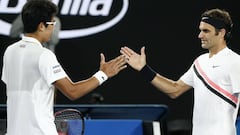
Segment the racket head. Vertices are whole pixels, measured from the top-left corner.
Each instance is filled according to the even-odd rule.
[[[81,127],[82,125],[81,131],[81,135],[85,134],[84,133],[85,123],[83,114],[78,110],[76,109],[68,108],[66,109],[60,110],[54,113],[55,120],[55,124],[56,124],[58,130],[61,130],[61,132],[67,132],[68,127],[67,122],[70,120],[81,120]]]
[[[80,119],[84,120],[83,115],[79,110],[75,109],[65,109],[55,112],[54,116],[56,121],[61,120],[75,120]]]

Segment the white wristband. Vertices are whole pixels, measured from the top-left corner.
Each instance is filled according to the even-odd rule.
[[[96,72],[93,76],[99,81],[99,85],[100,85],[108,79],[108,77],[103,71],[100,71]]]

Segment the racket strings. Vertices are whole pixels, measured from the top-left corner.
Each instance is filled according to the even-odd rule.
[[[68,131],[68,126],[67,122],[70,120],[81,120],[82,124],[81,123],[81,128],[79,129],[74,129],[77,130],[73,132],[77,132],[80,131],[79,134],[83,135],[84,133],[85,126],[84,121],[85,123],[84,118],[81,112],[75,109],[66,109],[62,110],[55,112],[55,123],[59,134],[60,133],[67,133]]]
[[[82,116],[80,112],[72,111],[64,111],[60,112],[60,113],[55,115],[55,120],[71,120],[82,119]]]

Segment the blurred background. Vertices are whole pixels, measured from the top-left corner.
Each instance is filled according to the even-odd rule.
[[[119,51],[122,46],[128,46],[138,52],[142,46],[146,46],[147,62],[152,68],[161,74],[171,79],[176,80],[188,69],[195,58],[206,50],[201,49],[200,41],[198,38],[199,29],[198,29],[201,13],[210,8],[223,8],[231,13],[234,24],[232,34],[232,40],[228,46],[240,54],[240,9],[236,0],[213,0],[185,1],[133,0],[53,0],[59,7],[59,12],[58,16],[61,21],[61,31],[59,35],[60,40],[55,49],[55,53],[59,61],[71,79],[76,81],[88,78],[98,71],[100,59],[100,53],[104,53],[107,61],[119,55]],[[106,104],[163,104],[169,106],[169,111],[166,117],[166,121],[179,120],[177,119],[191,120],[192,115],[193,95],[193,91],[189,91],[175,100],[171,99],[167,96],[160,92],[143,78],[134,70],[129,67],[122,71],[116,76],[108,80],[94,91],[75,101],[71,101],[58,92],[56,94],[56,104],[93,104],[97,103]],[[21,38],[13,38],[9,37],[9,30],[13,21],[21,11],[21,7],[27,0],[0,0],[0,41],[1,67],[2,69],[2,59],[3,53],[8,45],[20,39]],[[6,104],[5,85],[1,81],[0,86],[0,104]]]

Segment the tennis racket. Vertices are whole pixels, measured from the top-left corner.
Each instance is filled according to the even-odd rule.
[[[73,130],[76,130],[74,131],[78,130],[78,133],[80,129],[80,135],[83,135],[84,133],[85,123],[84,118],[82,114],[79,110],[75,109],[64,109],[56,112],[55,111],[54,117],[55,115],[55,122],[59,135],[67,135],[70,128],[72,128],[67,124],[69,124],[68,121],[71,120],[78,120],[76,121],[72,121],[74,122],[78,122],[78,124],[73,124],[76,126],[75,127],[77,126],[76,125],[80,125],[80,127],[76,127],[78,128]]]

